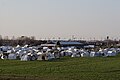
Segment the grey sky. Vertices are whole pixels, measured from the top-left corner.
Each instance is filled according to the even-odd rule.
[[[51,37],[59,38],[57,37],[65,38],[69,38],[73,35],[74,35],[79,38],[82,37],[86,38],[86,39],[91,37],[92,38],[99,38],[99,40],[102,36],[104,38],[108,35],[111,37],[119,37],[120,39],[120,0],[0,0],[0,34],[4,36],[19,36],[23,35],[28,36],[35,36],[39,39],[40,38],[53,38]]]

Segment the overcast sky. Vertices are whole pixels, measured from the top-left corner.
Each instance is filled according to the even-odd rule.
[[[60,37],[63,38],[71,38],[72,35],[74,35],[78,38],[83,38],[83,37],[87,39],[90,38],[98,38],[96,39],[104,38],[107,36],[113,37],[115,38],[119,37],[120,39],[120,0],[0,0],[0,34],[4,36],[10,36],[8,37],[15,36],[34,36],[38,38],[51,38],[55,37],[56,38]]]

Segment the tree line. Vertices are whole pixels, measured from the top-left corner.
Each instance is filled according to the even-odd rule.
[[[7,36],[4,38],[3,39],[0,35],[0,46],[17,46],[18,45],[23,46],[27,44],[31,46],[35,46],[40,45],[47,42],[48,41],[42,40],[36,40],[34,36],[29,37],[25,36],[18,37],[16,40],[14,37],[11,39],[7,38],[9,37]]]

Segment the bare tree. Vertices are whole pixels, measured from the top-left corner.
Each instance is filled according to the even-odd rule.
[[[0,40],[2,40],[2,35],[0,35]]]

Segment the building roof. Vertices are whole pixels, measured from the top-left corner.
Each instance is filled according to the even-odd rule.
[[[80,45],[83,44],[79,42],[69,41],[67,43],[67,41],[63,42],[60,42],[61,45]]]
[[[52,47],[56,46],[56,44],[41,44],[42,47]]]
[[[71,46],[78,45],[82,45],[83,43],[72,41],[60,41],[60,43],[59,41],[60,45],[65,46]],[[41,46],[46,47],[53,47],[57,45],[57,42],[52,43],[54,44],[41,44]]]

